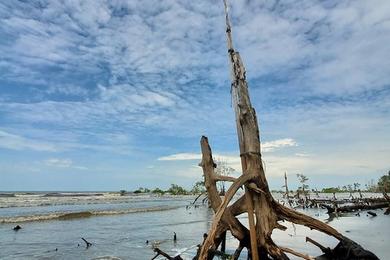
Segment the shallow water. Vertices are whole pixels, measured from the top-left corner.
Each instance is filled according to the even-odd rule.
[[[187,211],[186,206],[192,201],[193,197],[120,196],[112,194],[105,194],[97,199],[94,195],[89,200],[84,197],[73,198],[73,204],[69,204],[70,197],[53,198],[53,205],[41,206],[6,207],[0,208],[0,218],[9,219],[26,216],[34,216],[48,214],[60,214],[67,212],[93,211],[97,212],[110,211],[107,215],[95,215],[85,218],[75,218],[67,220],[54,219],[42,221],[28,221],[16,223],[23,227],[17,232],[11,229],[17,224],[13,223],[0,223],[0,259],[116,259],[151,259],[154,255],[151,247],[153,243],[157,243],[159,247],[172,255],[179,253],[186,259],[190,259],[196,253],[196,245],[200,243],[203,235],[210,227],[213,214],[207,207],[192,208]],[[383,216],[383,211],[377,209],[378,216],[374,218],[361,214],[360,218],[351,214],[344,217],[335,218],[329,223],[345,235],[359,243],[364,247],[378,255],[382,259],[389,259],[390,251],[388,246],[390,225],[390,216]],[[305,237],[309,236],[327,246],[334,246],[338,242],[327,236],[300,226],[295,225],[295,233],[293,226],[289,223],[283,223],[289,228],[285,232],[274,230],[273,237],[277,244],[295,249],[315,256],[321,253],[318,249],[305,241]],[[329,216],[321,209],[307,209],[305,213],[325,221]],[[230,250],[234,250],[237,242],[232,238],[228,236],[227,245]],[[86,250],[82,237],[94,244]],[[132,213],[109,215],[115,212],[132,209]],[[173,232],[177,233],[177,244],[173,240]],[[245,214],[239,217],[242,222],[246,222]],[[147,246],[146,240],[150,241]]]

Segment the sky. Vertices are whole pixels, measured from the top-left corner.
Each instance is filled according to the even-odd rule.
[[[207,135],[216,159],[224,161],[239,174],[241,170],[233,109],[230,94],[230,72],[226,46],[223,4],[220,0],[179,1],[167,0],[99,0],[7,1],[0,1],[0,190],[133,190],[139,187],[168,188],[172,182],[189,188],[202,178],[199,141],[202,135]],[[256,1],[233,0],[230,4],[234,45],[241,55],[246,67],[251,98],[259,120],[263,159],[269,184],[272,189],[282,189],[284,171],[289,175],[290,189],[298,186],[296,174],[301,173],[309,177],[309,187],[316,188],[343,185],[359,182],[363,186],[372,179],[376,180],[390,169],[390,0],[321,1],[310,0]]]

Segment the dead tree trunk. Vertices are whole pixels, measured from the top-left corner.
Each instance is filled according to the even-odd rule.
[[[286,198],[289,198],[289,194],[288,183],[287,178],[287,174],[285,171],[284,175],[285,185],[284,184],[285,190],[285,194]]]
[[[211,259],[210,252],[215,251],[221,240],[222,234],[228,230],[241,242],[237,252],[233,255],[237,258],[243,247],[247,247],[253,259],[289,259],[286,253],[309,259],[311,258],[305,254],[300,253],[288,248],[281,247],[275,244],[271,237],[272,232],[276,227],[283,230],[287,229],[277,222],[281,220],[286,220],[296,224],[300,224],[327,234],[336,238],[341,241],[346,241],[345,237],[333,228],[318,220],[295,211],[280,204],[274,200],[269,190],[263,167],[261,155],[259,131],[255,110],[251,105],[245,71],[240,55],[233,47],[230,21],[228,14],[226,0],[224,0],[226,19],[226,30],[228,51],[232,74],[232,83],[231,88],[233,104],[236,118],[236,122],[242,168],[242,175],[237,179],[230,177],[216,176],[214,172],[215,165],[212,159],[211,150],[207,138],[202,137],[201,141],[202,155],[202,164],[208,196],[215,213],[211,229],[200,250],[199,259]],[[222,180],[233,182],[222,201],[217,191],[215,183]],[[249,230],[237,220],[236,216],[245,212],[248,213]],[[239,199],[228,206],[234,195],[242,185],[245,189],[245,194]]]
[[[285,183],[284,188],[285,186],[285,198],[286,198],[288,203],[290,206],[291,208],[292,206],[292,205],[289,195],[288,183],[287,178],[287,174],[285,171],[284,177]]]

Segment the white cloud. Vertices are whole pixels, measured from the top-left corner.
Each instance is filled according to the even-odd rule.
[[[76,165],[74,163],[71,159],[65,158],[50,158],[42,162],[49,167],[64,168],[68,168],[80,170],[88,170],[88,168],[84,166]]]
[[[280,139],[272,141],[262,143],[262,151],[265,152],[270,152],[275,150],[276,149],[294,146],[298,146],[295,140],[290,138],[286,138],[284,139]],[[166,156],[160,157],[159,156],[158,160],[163,161],[167,161],[188,160],[199,160],[202,158],[201,154],[197,153],[177,153],[179,154],[174,154]],[[219,154],[214,154],[213,157],[222,160],[230,162],[235,162],[237,161],[236,157],[232,156],[225,155]]]
[[[289,138],[284,138],[286,139],[280,139],[272,141],[262,143],[261,148],[263,153],[264,152],[270,152],[280,148],[288,147],[297,146],[297,142],[293,139]]]
[[[160,157],[157,159],[160,161],[169,161],[186,160],[200,160],[201,158],[201,154],[191,153],[177,153],[179,154],[174,154],[166,156]]]
[[[22,150],[26,149],[36,151],[54,152],[58,149],[53,145],[44,141],[36,140],[27,138],[0,130],[0,147],[3,148],[14,150]]]
[[[51,158],[44,161],[45,165],[53,167],[65,168],[69,168],[72,167],[73,163],[71,159],[63,159],[55,158]]]

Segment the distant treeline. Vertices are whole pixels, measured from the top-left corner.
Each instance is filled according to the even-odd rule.
[[[385,175],[381,176],[377,182],[376,184],[372,179],[369,183],[365,184],[364,188],[360,189],[360,185],[359,183],[355,183],[347,185],[340,187],[341,186],[335,187],[323,188],[321,192],[326,193],[350,192],[364,191],[365,192],[390,192],[390,170],[387,175]]]
[[[358,191],[367,192],[390,192],[390,171],[378,179],[377,183],[372,180],[363,187],[362,188],[360,183],[355,183],[342,186],[332,187],[327,187],[320,190],[315,189],[311,189],[311,192],[318,193],[316,192],[327,193],[360,192]],[[184,195],[199,194],[205,192],[204,181],[197,181],[191,189],[192,190],[188,190],[176,184],[171,184],[170,188],[166,190],[163,190],[159,188],[152,189],[146,188],[141,187],[131,192],[135,194],[141,194],[145,193],[158,194]],[[289,193],[293,193],[297,192],[301,194],[306,194],[310,191],[309,186],[306,182],[310,179],[302,174],[297,175],[299,181],[301,184],[297,191],[290,190]],[[121,195],[124,195],[129,192],[124,190],[120,190]],[[278,192],[283,193],[286,191],[278,190],[272,190],[272,192]],[[226,188],[222,185],[220,188],[222,191]]]
[[[152,189],[146,188],[141,187],[136,190],[135,190],[130,193],[138,194],[142,194],[147,193],[163,195],[163,194],[180,195],[184,195],[199,194],[205,191],[204,182],[200,181],[195,183],[191,190],[187,190],[184,188],[176,184],[171,184],[170,188],[166,190],[163,190],[159,188]],[[120,190],[121,195],[125,195],[127,192],[124,190]]]

